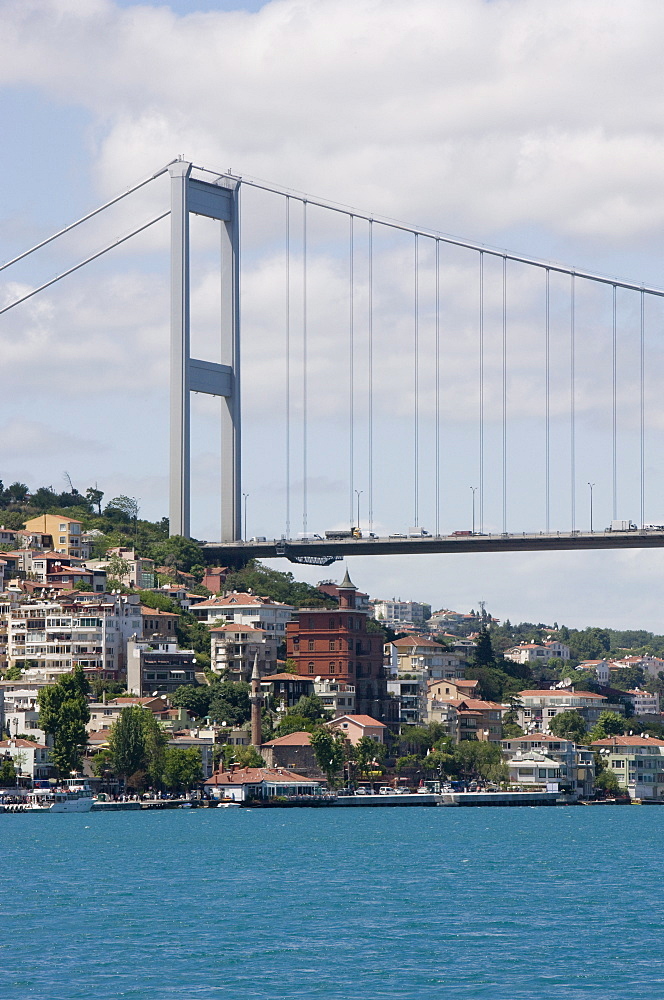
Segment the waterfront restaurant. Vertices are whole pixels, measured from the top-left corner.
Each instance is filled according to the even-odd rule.
[[[255,768],[247,767],[215,772],[205,783],[205,789],[212,798],[219,799],[223,798],[241,802],[251,799],[268,799],[278,797],[290,798],[320,796],[323,791],[322,782],[307,778],[283,768]]]

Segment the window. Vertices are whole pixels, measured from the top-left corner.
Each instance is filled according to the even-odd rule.
[[[335,620],[334,618],[330,618],[328,624],[329,629],[332,630],[335,628]]]
[[[308,650],[313,652],[314,648],[314,640],[309,638],[308,643]]]
[[[547,711],[547,715],[550,719],[551,718],[555,717],[557,713],[555,709],[548,709]]]
[[[313,674],[314,672],[315,667],[313,662],[309,662],[308,666],[308,670],[309,674]]]
[[[329,672],[333,674],[336,670],[336,666],[335,661],[330,661],[329,664]]]
[[[329,643],[329,651],[334,651],[335,649],[335,640],[330,640]]]

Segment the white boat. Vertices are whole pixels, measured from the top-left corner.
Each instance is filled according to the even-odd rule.
[[[69,779],[59,786],[51,788],[36,788],[29,791],[25,798],[25,803],[22,807],[18,807],[20,811],[66,813],[85,813],[91,810],[93,802],[93,794],[87,779]]]

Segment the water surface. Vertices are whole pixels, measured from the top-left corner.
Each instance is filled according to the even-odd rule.
[[[298,997],[325,1000],[448,998],[458,1000],[664,1000],[662,887],[664,809],[649,807],[496,809],[410,808],[346,810],[207,810],[75,815],[0,815],[0,997],[4,1000],[118,1000],[293,1000]]]

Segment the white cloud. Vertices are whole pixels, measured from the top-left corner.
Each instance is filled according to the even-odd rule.
[[[87,174],[94,179],[100,201],[181,154],[203,165],[269,180],[377,213],[546,257],[567,256],[576,264],[657,283],[663,266],[658,237],[664,218],[659,166],[664,152],[660,47],[664,10],[658,0],[631,3],[513,0],[274,0],[255,13],[174,13],[160,5],[117,6],[108,0],[3,0],[0,75],[9,102],[23,85],[59,109],[84,108],[89,117]],[[61,442],[69,439],[50,423],[65,416],[54,404],[59,393],[74,394],[87,414],[112,395],[113,448],[103,471],[116,492],[141,493],[157,512],[163,507],[168,365],[168,223],[164,223],[1,319],[0,345],[7,402],[14,386],[30,384],[1,419],[13,425],[25,457],[45,426]],[[283,207],[245,191],[244,349],[246,480],[257,530],[261,518],[281,530],[283,501],[285,326]],[[310,443],[311,498],[325,501],[314,530],[330,526],[346,508],[349,376],[347,235],[310,213],[310,232],[321,244],[310,248],[308,283],[309,416],[318,437]],[[375,516],[392,530],[411,517],[393,485],[412,493],[413,375],[412,244],[377,240],[374,279]],[[443,523],[454,529],[467,521],[467,487],[477,482],[478,308],[473,261],[444,249],[441,282],[441,422],[444,449]],[[543,507],[544,316],[543,276],[509,268],[508,404],[512,518],[521,525]],[[578,292],[576,417],[579,433],[577,479],[597,481],[597,517],[609,516],[612,400],[610,308],[601,294]],[[33,263],[1,276],[4,302],[168,207],[168,182],[163,178]],[[486,523],[501,524],[502,300],[500,277],[487,257],[485,293],[485,414],[487,422]],[[625,516],[636,517],[640,413],[638,301],[619,300],[619,457],[630,483],[621,494]],[[566,288],[552,277],[551,362],[552,470],[557,516],[568,518],[564,483],[569,463],[569,305]],[[431,527],[436,400],[432,253],[422,241],[420,276],[420,384],[422,516]],[[355,282],[356,486],[367,493],[368,302],[366,233],[358,221]],[[197,267],[192,290],[195,353],[217,360],[218,289],[212,229],[197,228]],[[646,404],[649,503],[662,494],[659,435],[664,427],[659,388],[664,360],[658,339],[662,309],[648,306]],[[549,606],[572,558],[487,562],[482,576],[513,580],[504,593],[527,591]],[[216,409],[199,400],[195,489],[205,498],[213,487]],[[302,384],[301,288],[295,227],[291,308],[292,386]],[[300,503],[302,454],[301,392],[292,399],[292,492]],[[472,563],[454,578],[472,604]],[[639,577],[633,563],[614,557],[623,581]],[[206,535],[212,538],[214,516],[200,504]],[[16,135],[11,155],[21,158],[21,136]],[[544,565],[551,589],[536,575]],[[609,607],[606,587],[598,607]]]

